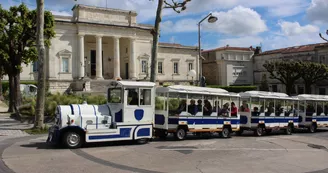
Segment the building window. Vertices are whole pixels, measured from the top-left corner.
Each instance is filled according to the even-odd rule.
[[[277,85],[272,85],[272,92],[278,92]]]
[[[326,89],[324,88],[319,88],[319,95],[326,95]]]
[[[304,87],[300,87],[299,85],[298,90],[298,94],[304,94]]]
[[[179,66],[178,62],[174,62],[173,67],[173,72],[174,74],[178,74],[179,72],[179,70],[178,67],[179,69],[178,64]]]
[[[141,70],[142,68],[142,73],[147,73],[147,61],[146,60],[142,60],[141,63],[141,67],[142,65]]]
[[[62,67],[61,72],[68,73],[69,71],[69,58],[67,57],[62,57]]]
[[[36,61],[37,62],[33,62],[33,72],[37,72],[38,70],[38,62]]]
[[[194,70],[193,69],[193,63],[188,63],[188,71]]]
[[[159,74],[163,74],[163,62],[158,62],[158,72]]]

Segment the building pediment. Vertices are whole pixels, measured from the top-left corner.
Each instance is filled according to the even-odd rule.
[[[138,57],[138,59],[145,59],[149,60],[150,59],[150,55],[146,53],[143,54]]]
[[[58,57],[65,56],[71,56],[72,52],[66,49],[62,49],[64,50],[59,51],[57,54]]]

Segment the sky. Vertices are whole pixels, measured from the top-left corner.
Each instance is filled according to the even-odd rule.
[[[318,36],[319,32],[325,33],[328,28],[328,0],[192,0],[187,5],[187,9],[179,14],[170,9],[163,9],[163,19],[162,17],[160,42],[176,43],[191,46],[198,46],[198,22],[203,18],[210,13],[218,18],[217,22],[213,23],[209,23],[205,20],[201,25],[201,45],[202,49],[210,49],[225,46],[249,47],[262,46],[262,50],[269,50],[292,46],[325,42]],[[137,20],[138,23],[149,24],[154,25],[157,4],[157,0],[106,0],[69,0],[45,0],[45,8],[57,15],[72,15],[72,8],[76,3],[81,4],[105,7],[122,9],[129,10],[133,10],[138,13]],[[36,9],[35,0],[0,0],[0,4],[7,9],[11,6],[18,5],[23,2],[31,9]],[[174,0],[178,2],[183,0]]]

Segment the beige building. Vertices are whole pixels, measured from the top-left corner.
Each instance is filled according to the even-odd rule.
[[[62,92],[66,90],[70,87],[74,90],[82,90],[82,85],[86,79],[92,79],[86,82],[86,90],[95,90],[94,86],[101,85],[108,80],[118,79],[127,80],[147,80],[150,76],[150,72],[152,41],[152,36],[151,31],[153,27],[148,25],[138,24],[136,20],[137,13],[133,11],[120,10],[81,5],[77,5],[73,7],[73,16],[55,16],[55,29],[56,35],[51,41],[51,46],[47,49],[46,66],[47,72],[46,76],[49,81],[49,88],[51,92]],[[188,84],[194,80],[198,80],[199,69],[197,47],[184,46],[177,44],[159,44],[158,57],[158,75],[157,79],[159,83],[170,82]],[[21,76],[21,80],[37,80],[37,63],[24,66]],[[196,71],[196,78],[187,77],[188,72],[193,69]]]
[[[239,85],[253,85],[253,60],[252,58],[254,54],[255,49],[251,47],[247,48],[243,47],[231,47],[227,45],[227,46],[214,49],[210,50],[206,50],[202,52],[202,56],[205,58],[202,63],[202,72],[206,79],[206,83],[209,85],[218,85],[222,86]]]
[[[263,66],[266,61],[277,60],[294,60],[309,61],[323,63],[328,65],[328,43],[320,43],[318,44],[314,44],[298,46],[291,47],[273,50],[263,52],[254,56],[254,63],[253,67],[254,73],[254,84],[259,86],[262,80],[263,74],[266,74],[269,85],[270,91],[279,92],[285,92],[286,90],[284,86],[278,80],[270,79],[270,75]],[[320,94],[324,95],[328,93],[328,81],[322,81],[311,88],[313,94]],[[299,79],[295,86],[295,94],[301,94],[305,92],[303,81]]]

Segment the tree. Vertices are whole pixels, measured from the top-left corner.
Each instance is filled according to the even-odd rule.
[[[286,93],[289,95],[293,94],[294,90],[295,83],[301,76],[298,71],[299,71],[300,67],[300,63],[295,61],[268,61],[262,66],[269,72],[271,80],[272,79],[275,79],[279,81],[286,86]]]
[[[324,64],[312,62],[304,61],[303,62],[299,62],[300,66],[300,67],[297,71],[300,75],[304,82],[306,95],[307,94],[311,94],[311,86],[316,83],[322,80],[328,79],[328,66]]]
[[[39,129],[43,129],[44,127],[44,115],[45,95],[45,79],[44,75],[46,72],[44,66],[45,53],[44,38],[44,0],[36,0],[37,6],[37,40],[38,60],[38,82],[37,97],[36,108],[35,123],[34,127]]]
[[[3,76],[5,75],[2,64],[1,62],[2,58],[0,58],[0,101],[3,101],[4,99],[3,95],[2,82]]]
[[[261,84],[259,88],[260,91],[269,91],[269,87],[266,74],[263,74],[262,77]]]
[[[21,65],[30,63],[37,60],[37,53],[35,45],[36,39],[36,10],[29,11],[25,4],[20,4],[22,5],[12,7],[8,10],[3,9],[0,5],[0,52],[2,59],[6,64],[4,69],[9,78],[9,90],[10,94],[9,111],[15,110],[16,114],[20,115],[19,114],[18,107],[21,103],[20,82]],[[46,38],[45,43],[48,47],[50,44],[50,39],[54,37],[55,34],[54,29],[54,18],[50,12],[46,11],[45,14],[45,23],[44,34]]]
[[[173,9],[175,12],[180,13],[180,12],[185,10],[186,8],[186,4],[192,0],[184,0],[181,2],[175,2],[175,0],[171,0],[172,2],[170,3],[166,0],[158,0],[158,5],[156,15],[155,23],[155,27],[151,32],[151,33],[153,36],[153,41],[151,57],[151,72],[150,81],[152,82],[156,82],[157,64],[157,59],[158,45],[158,41],[160,33],[160,25],[162,18],[162,10],[166,8]]]

